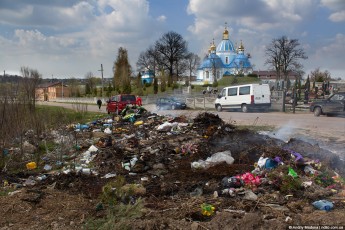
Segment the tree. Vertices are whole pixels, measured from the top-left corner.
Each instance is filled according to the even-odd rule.
[[[161,85],[160,83],[161,88],[161,92],[165,92],[166,90],[166,79],[165,72],[163,69],[161,72]]]
[[[41,80],[41,76],[37,70],[30,69],[27,67],[21,67],[21,71],[23,78],[22,82],[23,82],[22,86],[24,94],[24,103],[28,104],[31,111],[33,112],[35,108],[36,96],[36,89],[39,84]]]
[[[310,76],[311,76],[311,80],[313,81],[320,82],[330,81],[332,79],[329,71],[328,70],[322,71],[321,72],[320,68],[317,68],[313,71],[311,71]]]
[[[157,66],[158,68],[157,63],[158,65],[157,60],[158,59],[156,50],[151,46],[149,49],[144,52],[142,52],[139,56],[137,63],[136,63],[138,71],[147,70],[145,69],[154,71],[154,76]]]
[[[168,87],[172,86],[172,78],[174,71],[174,66],[177,73],[179,61],[187,56],[188,52],[187,47],[187,43],[180,34],[170,31],[162,36],[155,44],[155,51],[157,55],[157,60],[159,65],[165,69],[169,71],[168,80]]]
[[[189,53],[186,58],[186,60],[188,64],[189,79],[189,83],[190,85],[192,75],[195,74],[195,73],[197,69],[200,64],[201,59],[200,58],[199,56],[193,53]]]
[[[154,94],[157,94],[158,92],[158,82],[156,76],[155,78],[154,76],[153,87]]]
[[[131,91],[130,76],[132,72],[131,69],[131,65],[129,64],[127,50],[121,47],[120,47],[118,51],[118,55],[116,61],[114,62],[113,69],[114,76],[113,77],[114,84],[115,90],[121,93],[131,93]]]
[[[106,96],[109,97],[111,96],[111,91],[112,93],[113,88],[110,82],[109,81],[106,93]]]
[[[136,80],[137,88],[137,94],[141,96],[143,95],[142,79],[141,73],[139,72],[137,76],[137,82]]]
[[[88,72],[88,74],[87,72],[85,76],[86,82],[86,87],[85,91],[87,91],[84,93],[89,94],[93,94],[91,93],[95,92],[96,86],[98,82],[98,79],[95,77],[94,76],[92,72]],[[97,93],[97,90],[96,91]]]
[[[308,76],[305,83],[305,87],[304,87],[306,91],[308,91],[309,93],[310,89],[310,79],[309,74]]]
[[[265,63],[271,67],[277,72],[278,80],[281,80],[281,73],[283,73],[284,81],[287,81],[288,75],[289,72],[294,71],[300,69],[302,65],[299,63],[299,59],[306,59],[308,58],[302,48],[299,48],[300,42],[296,39],[289,39],[285,36],[281,36],[283,37],[277,39],[273,39],[271,43],[267,46],[265,51],[267,58]]]
[[[76,97],[80,96],[80,92],[78,84],[78,80],[77,79],[73,77],[74,78],[70,78],[68,81],[71,94],[72,97]]]

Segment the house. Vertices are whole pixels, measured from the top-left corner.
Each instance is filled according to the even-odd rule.
[[[278,76],[276,71],[268,70],[264,70],[266,71],[253,71],[253,74],[258,76],[262,83],[267,84],[274,88],[280,88],[283,84],[284,78],[283,73],[280,77]],[[297,74],[293,72],[289,72],[287,77],[288,77],[289,80],[291,85],[295,83],[296,79],[298,79],[298,75]]]
[[[35,92],[35,96],[36,100],[41,101],[48,101],[54,99],[55,99],[58,97],[69,97],[70,95],[70,88],[65,85],[64,85],[60,82],[52,82],[54,83],[49,82],[48,83],[44,83],[37,86]]]

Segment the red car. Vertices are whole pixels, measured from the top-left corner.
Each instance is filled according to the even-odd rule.
[[[108,114],[113,113],[119,114],[127,105],[136,105],[136,97],[135,95],[127,94],[119,94],[121,95],[116,95],[111,97],[107,102],[106,111],[107,109]]]

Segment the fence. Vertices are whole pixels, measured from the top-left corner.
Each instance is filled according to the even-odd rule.
[[[189,97],[191,98],[186,98],[185,103],[186,101],[187,107],[195,109],[196,108],[201,108],[206,110],[207,109],[211,109],[215,108],[215,99],[217,98],[211,97],[195,97],[193,98]]]
[[[197,109],[202,109],[207,110],[216,109],[214,104],[216,99],[215,95],[209,94],[204,95],[200,93],[195,95],[191,94],[187,94],[175,92],[171,94],[163,94],[158,95],[142,96],[142,101],[143,105],[154,104],[156,103],[157,98],[162,97],[174,97],[186,102],[188,108]],[[283,103],[283,91],[271,91],[271,111],[282,111]],[[96,104],[98,97],[94,97],[90,98],[57,98],[50,101],[69,103],[90,104]],[[302,110],[308,110],[309,106],[298,103],[295,109]],[[285,106],[287,110],[291,110],[291,104],[287,104],[283,106]],[[105,105],[108,98],[103,98],[102,100]]]

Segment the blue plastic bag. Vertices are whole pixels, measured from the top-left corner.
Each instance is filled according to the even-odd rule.
[[[330,211],[333,207],[333,203],[329,201],[325,200],[318,200],[320,201],[316,201],[312,203],[314,207],[320,210]]]

